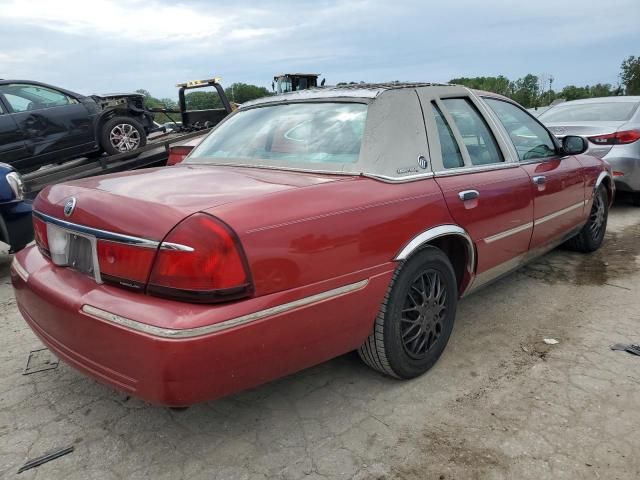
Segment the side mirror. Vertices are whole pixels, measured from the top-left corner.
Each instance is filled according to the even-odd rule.
[[[588,149],[588,145],[587,140],[582,137],[578,136],[569,135],[562,138],[562,148],[564,153],[568,155],[576,155],[584,153]]]

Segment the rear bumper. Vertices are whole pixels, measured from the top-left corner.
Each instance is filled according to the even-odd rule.
[[[614,175],[614,180],[619,191],[640,192],[640,152],[635,156],[619,156],[616,152],[616,148],[612,148],[611,152],[603,158],[611,165]]]
[[[95,283],[92,279],[64,268],[54,267],[32,246],[17,254],[10,271],[19,309],[29,326],[53,352],[70,365],[101,382],[156,404],[182,406],[217,398],[248,388],[313,365],[357,348],[369,334],[395,265],[390,264],[311,286],[229,304],[212,306],[194,305],[169,301]],[[112,318],[100,312],[112,313]],[[128,325],[122,319],[134,322]]]

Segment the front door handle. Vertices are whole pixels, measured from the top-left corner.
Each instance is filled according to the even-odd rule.
[[[460,200],[464,202],[464,201],[473,200],[479,198],[480,193],[476,190],[466,190],[458,193]]]
[[[544,176],[536,176],[532,178],[533,183],[537,185],[544,185],[546,181],[546,177]]]

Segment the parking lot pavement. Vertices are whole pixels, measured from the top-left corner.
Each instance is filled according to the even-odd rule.
[[[8,275],[9,256],[4,255],[0,272],[0,302],[3,325],[0,371],[0,478],[13,478],[22,463],[51,449],[75,445],[75,452],[19,475],[22,479],[176,479],[353,478],[357,479],[580,478],[632,479],[640,477],[640,417],[637,412],[640,389],[640,357],[608,349],[613,342],[640,343],[640,209],[619,205],[611,211],[609,231],[604,248],[589,257],[559,249],[461,302],[452,339],[439,363],[428,374],[409,382],[394,381],[367,369],[353,353],[267,385],[221,400],[179,411],[150,406],[98,384],[62,364],[57,369],[22,376],[29,351],[42,346],[17,313]],[[557,345],[546,345],[544,338],[558,339]]]

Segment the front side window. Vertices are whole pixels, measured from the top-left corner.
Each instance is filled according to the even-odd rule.
[[[77,100],[55,90],[35,85],[23,84],[9,84],[0,86],[0,93],[2,93],[14,112],[22,112],[42,109],[78,103]]]
[[[358,103],[292,103],[288,104],[260,107],[239,111],[216,129],[197,147],[188,159],[187,163],[233,163],[253,165],[269,165],[300,168],[322,168],[322,164],[337,164],[354,163],[358,161],[367,113],[367,105]],[[326,168],[333,171],[340,167]]]
[[[504,158],[501,153],[495,138],[491,132],[485,120],[468,99],[462,98],[449,98],[442,101],[455,123],[463,139],[464,144],[468,152],[472,165],[483,165],[504,162]]]
[[[556,147],[549,133],[535,120],[528,114],[516,106],[504,101],[490,98],[485,98],[486,102],[495,113],[499,120],[507,131],[516,150],[520,161],[542,159],[557,156]]]
[[[459,148],[458,144],[448,123],[435,103],[432,103],[432,110],[436,123],[441,150],[443,165],[446,168],[456,168],[464,166],[464,161]]]

